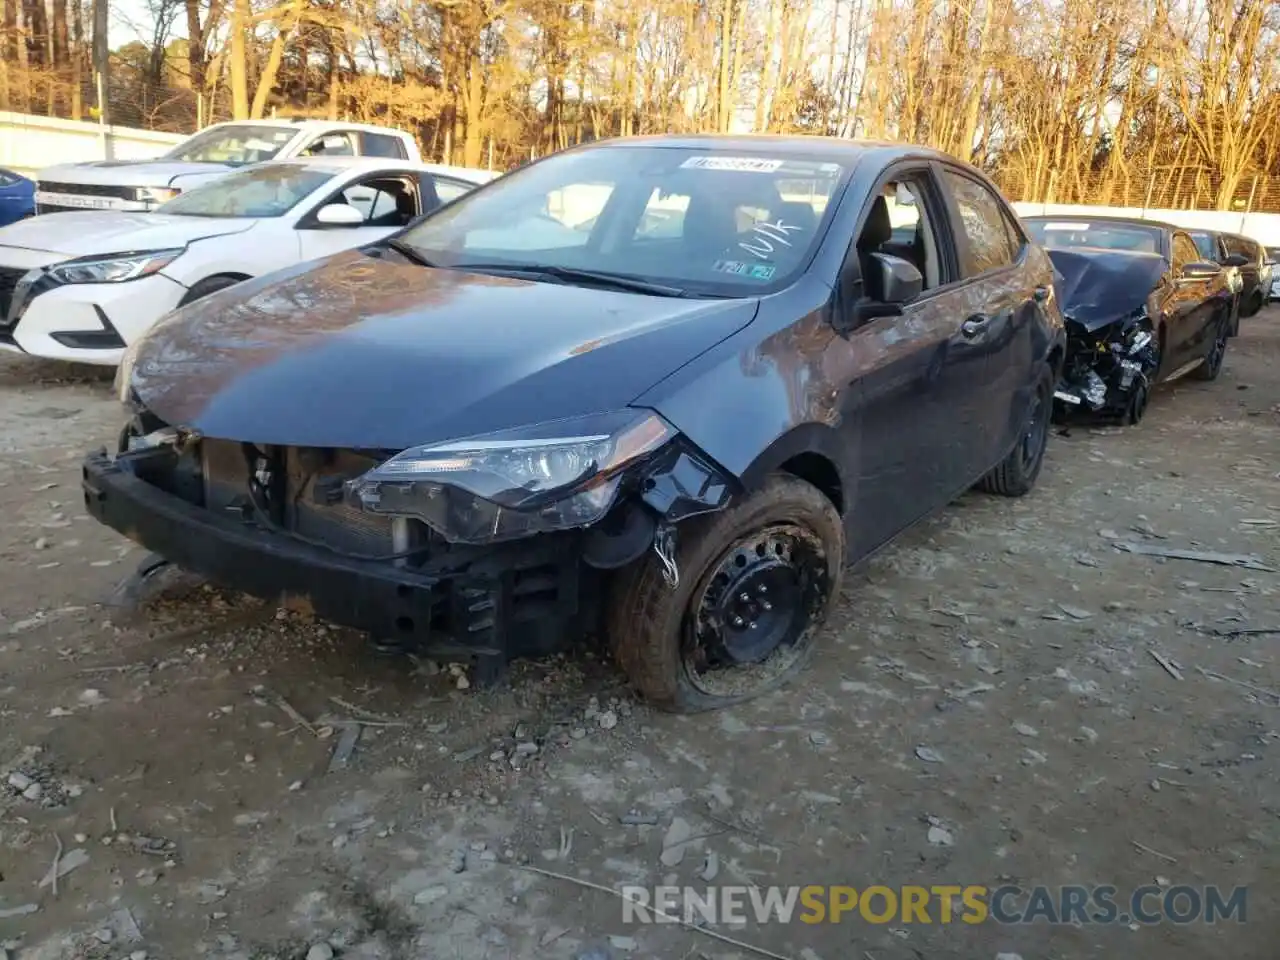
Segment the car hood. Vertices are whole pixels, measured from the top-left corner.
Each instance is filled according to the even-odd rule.
[[[258,222],[248,218],[214,218],[103,211],[75,211],[46,214],[24,220],[0,230],[0,246],[37,250],[73,257],[130,251],[156,250],[181,247],[200,239],[243,232]]]
[[[1055,290],[1062,314],[1090,331],[1097,330],[1129,315],[1145,304],[1152,291],[1159,285],[1168,268],[1167,262],[1160,254],[1087,248],[1051,249],[1047,251],[1055,269]]]
[[[64,183],[69,184],[168,187],[178,178],[192,176],[215,176],[235,169],[228,165],[216,163],[148,159],[135,160],[102,161],[56,165],[40,170],[37,177],[42,184]]]
[[[350,251],[232,287],[173,313],[139,342],[126,374],[139,401],[167,423],[193,428],[206,436],[267,444],[388,450],[489,432],[500,429],[623,407],[666,376],[751,322],[759,301],[668,298],[431,269]]]

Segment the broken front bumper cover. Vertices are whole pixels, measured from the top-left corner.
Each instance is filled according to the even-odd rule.
[[[377,639],[397,641],[432,656],[477,656],[503,663],[517,656],[539,654],[562,645],[571,620],[578,614],[582,573],[579,551],[565,541],[574,534],[545,536],[459,555],[452,553],[418,567],[345,556],[197,506],[144,480],[130,469],[127,457],[112,458],[102,451],[88,455],[81,467],[85,506],[94,518],[178,566],[222,585],[271,601],[287,596],[307,600],[317,616],[370,633]]]

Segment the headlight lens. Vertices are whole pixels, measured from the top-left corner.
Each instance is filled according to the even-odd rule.
[[[654,412],[643,410],[627,410],[559,421],[405,450],[347,485],[347,496],[366,511],[419,519],[451,542],[481,544],[590,525],[602,518],[612,505],[626,467],[667,442],[677,431]]]
[[[178,196],[182,191],[172,188],[148,187],[137,187],[135,191],[135,200],[156,205],[164,203]]]
[[[122,282],[141,278],[155,273],[170,263],[183,253],[184,248],[164,250],[133,252],[81,258],[63,262],[47,269],[48,275],[61,284],[101,283]]]

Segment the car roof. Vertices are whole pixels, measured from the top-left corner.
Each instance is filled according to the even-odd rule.
[[[478,185],[495,178],[500,174],[495,172],[463,167],[425,163],[416,161],[377,157],[317,156],[268,161],[239,168],[243,170],[254,170],[266,167],[300,167],[329,173],[335,176],[344,173],[410,172],[446,175]]]
[[[415,165],[428,172],[444,176],[450,176],[478,184],[485,183],[500,176],[501,172],[461,166],[443,164],[424,163]]]
[[[348,129],[392,135],[406,135],[405,131],[394,128],[376,125],[310,118],[265,118],[254,120],[230,120],[208,125],[199,132],[212,127],[238,125],[262,126],[284,128],[302,131],[321,128],[330,129]]]
[[[1180,230],[1187,232],[1193,232],[1185,228],[1163,221],[1134,217],[1128,217],[1073,213],[1025,215],[1020,218],[1024,221],[1044,221],[1065,222],[1078,221],[1112,223],[1154,227],[1160,229],[1167,229],[1171,231]]]
[[[849,164],[873,153],[886,160],[898,157],[927,157],[968,166],[954,157],[929,147],[906,143],[877,140],[860,140],[821,136],[774,134],[668,134],[660,135],[610,138],[585,144],[575,149],[606,148],[623,148],[639,146],[714,150],[718,152],[736,151],[799,152]]]

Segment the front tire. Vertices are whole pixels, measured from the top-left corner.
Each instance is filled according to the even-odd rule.
[[[241,282],[241,278],[223,275],[206,278],[198,282],[188,289],[179,302],[178,307],[185,306],[218,291],[235,285]]]
[[[1134,386],[1125,410],[1121,418],[1122,425],[1135,426],[1141,422],[1149,402],[1150,388],[1146,377],[1141,377]]]
[[[1019,441],[1005,459],[978,482],[978,489],[988,493],[1010,497],[1022,497],[1034,488],[1041,468],[1047,446],[1053,407],[1055,378],[1051,369],[1046,366],[1033,394],[1025,428]]]
[[[687,521],[678,527],[676,553],[679,580],[673,589],[664,578],[662,565],[651,551],[619,575],[613,584],[607,629],[616,659],[642,694],[657,707],[674,712],[693,713],[732,705],[771,691],[794,677],[811,657],[817,632],[839,593],[845,549],[843,521],[831,501],[811,484],[787,474],[772,474],[763,485],[723,511]]]
[[[1229,325],[1221,319],[1215,329],[1213,339],[1210,343],[1202,363],[1193,370],[1190,375],[1195,379],[1202,381],[1209,382],[1216,380],[1221,372],[1229,338]]]

